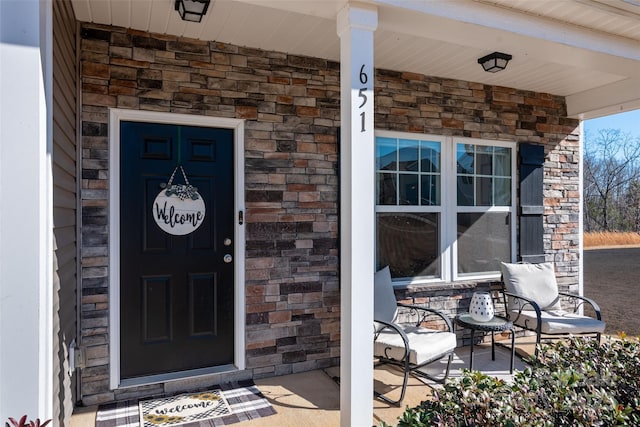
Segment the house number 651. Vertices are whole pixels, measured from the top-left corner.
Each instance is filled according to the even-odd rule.
[[[358,108],[361,109],[367,104],[368,99],[365,93],[369,87],[365,86],[360,88],[358,93],[358,97],[362,98],[361,103]],[[368,81],[368,74],[364,71],[365,65],[363,64],[360,69],[359,75],[359,79],[362,85],[366,85]],[[366,115],[365,111],[360,112],[361,122],[361,133],[364,133],[366,131],[365,126],[365,119]]]

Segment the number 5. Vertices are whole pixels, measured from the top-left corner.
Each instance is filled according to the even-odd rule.
[[[368,88],[360,88],[358,95],[359,97],[363,98],[362,102],[359,106],[358,108],[362,108],[366,103],[367,101],[367,97],[365,93],[364,92]]]

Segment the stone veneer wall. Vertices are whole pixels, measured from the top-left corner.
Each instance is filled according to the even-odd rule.
[[[559,285],[565,289],[578,292],[579,225],[580,208],[579,169],[580,141],[579,120],[566,118],[566,105],[563,97],[503,87],[489,86],[477,83],[437,78],[412,73],[378,70],[375,85],[375,128],[379,129],[522,142],[545,145],[544,182],[544,248],[547,260],[555,263]]]
[[[113,392],[108,387],[108,173],[108,108],[112,107],[241,118],[245,120],[246,241],[247,375],[257,377],[285,374],[335,365],[339,363],[338,190],[339,63],[212,42],[157,35],[107,26],[83,24],[81,33],[82,122],[83,167],[82,188],[82,340],[87,363],[82,372],[83,403],[89,404],[192,387],[190,382],[155,385]],[[376,127],[380,129],[544,143],[547,152],[545,202],[547,206],[545,244],[548,259],[557,262],[562,284],[577,285],[578,263],[578,121],[567,119],[562,97],[378,69],[375,82]],[[421,302],[435,303],[453,314],[467,303],[475,283],[398,292],[403,299],[417,294]]]

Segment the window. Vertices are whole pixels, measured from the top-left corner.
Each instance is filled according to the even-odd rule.
[[[514,143],[387,132],[376,132],[376,234],[376,261],[378,269],[389,264],[393,278],[405,282],[428,281],[449,281],[469,278],[492,277],[499,275],[500,261],[512,261],[514,249],[514,196],[515,186],[513,174],[515,168]]]

